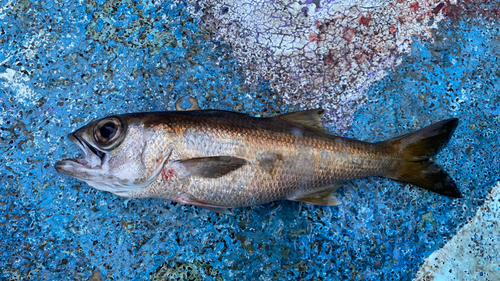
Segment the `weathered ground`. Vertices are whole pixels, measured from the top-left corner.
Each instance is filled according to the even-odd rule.
[[[119,0],[97,1],[10,1],[0,2],[0,279],[15,280],[163,280],[167,279],[196,280],[304,279],[309,280],[408,280],[415,277],[425,258],[446,244],[472,218],[500,177],[500,70],[499,65],[500,27],[497,3],[409,1],[307,1],[303,4],[290,1],[135,1]],[[55,161],[81,153],[65,136],[93,119],[112,114],[138,111],[171,110],[176,99],[187,94],[199,99],[202,107],[239,111],[263,117],[319,105],[327,110],[324,120],[332,132],[374,142],[402,134],[446,118],[457,117],[461,120],[454,137],[436,159],[455,178],[465,198],[456,201],[387,179],[372,178],[346,183],[337,196],[344,202],[339,207],[317,207],[291,202],[279,202],[236,210],[232,216],[215,214],[194,207],[158,200],[129,200],[92,189],[84,183],[57,173],[53,167]],[[498,227],[498,201],[490,200],[490,206],[464,237],[475,237],[480,248],[499,241],[498,232],[484,227]],[[487,260],[493,264],[500,264],[498,252],[467,257],[460,268]],[[495,280],[494,267],[468,270],[477,280]],[[497,233],[496,237],[482,237],[483,233]]]

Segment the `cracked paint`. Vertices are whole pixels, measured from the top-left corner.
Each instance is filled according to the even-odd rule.
[[[251,1],[242,0],[238,1],[213,1],[197,3],[209,11],[201,17],[208,26],[216,27],[212,31],[219,39],[229,43],[233,49],[233,53],[241,64],[245,65],[246,82],[251,85],[262,78],[269,80],[271,88],[281,96],[285,103],[299,104],[304,107],[323,107],[326,111],[325,117],[327,124],[342,128],[350,126],[356,105],[363,101],[369,86],[387,75],[387,70],[399,65],[402,56],[411,53],[411,44],[415,38],[430,39],[432,31],[444,17],[440,9],[436,9],[441,1],[332,1],[319,2],[273,1],[257,0]]]

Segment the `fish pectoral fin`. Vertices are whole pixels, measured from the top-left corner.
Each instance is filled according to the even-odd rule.
[[[280,115],[272,118],[278,120],[282,120],[286,121],[290,123],[299,125],[305,128],[319,132],[328,133],[328,132],[323,126],[319,117],[325,111],[322,109],[314,109],[312,110],[307,110]]]
[[[181,164],[182,164],[191,176],[197,176],[207,178],[216,178],[221,177],[244,166],[248,162],[244,159],[235,157],[227,156],[218,156],[214,157],[208,157],[194,158],[176,161]]]
[[[218,213],[227,214],[232,214],[232,212],[227,208],[229,207],[220,206],[207,203],[197,200],[186,194],[177,194],[175,201],[179,202],[180,203],[187,204],[195,206],[211,211]]]
[[[341,184],[335,184],[325,189],[315,192],[308,194],[303,195],[299,198],[289,199],[290,200],[317,205],[326,206],[336,206],[340,204],[341,203],[339,199],[332,194],[335,191],[340,187],[343,185]]]

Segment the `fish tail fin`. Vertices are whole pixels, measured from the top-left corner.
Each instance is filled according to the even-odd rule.
[[[461,198],[462,196],[453,179],[438,165],[429,159],[436,154],[450,139],[458,123],[458,119],[452,118],[453,119],[444,120],[421,129],[415,132],[382,142],[381,145],[390,146],[394,152],[400,156],[400,160],[398,167],[385,176],[400,181],[410,183],[425,189],[447,196],[457,198]]]

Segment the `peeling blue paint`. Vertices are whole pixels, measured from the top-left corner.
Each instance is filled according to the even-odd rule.
[[[246,86],[241,68],[231,56],[231,48],[222,42],[212,42],[210,35],[186,9],[186,5],[168,1],[157,8],[151,2],[115,1],[48,3],[21,1],[6,7],[4,0],[0,29],[0,107],[0,155],[0,279],[63,280],[87,279],[94,274],[110,280],[142,280],[179,277],[212,280],[258,279],[406,280],[414,276],[424,258],[440,247],[472,216],[494,182],[499,180],[500,69],[498,65],[499,24],[480,21],[445,23],[437,30],[432,42],[414,42],[412,54],[388,76],[371,88],[365,103],[360,105],[348,136],[373,141],[381,140],[415,130],[436,121],[453,116],[461,120],[455,136],[437,158],[456,180],[465,199],[453,200],[385,179],[365,179],[348,183],[338,192],[343,204],[339,207],[318,207],[289,202],[279,202],[236,210],[232,216],[213,214],[197,208],[158,200],[130,200],[92,189],[84,183],[57,173],[52,167],[56,160],[73,155],[78,149],[66,139],[68,133],[96,118],[117,113],[173,109],[174,100],[185,95],[197,96],[202,107],[232,110],[263,116],[293,109],[288,105],[283,105],[264,78],[256,88]],[[116,13],[102,11],[104,4],[116,4]],[[142,19],[152,23],[146,26],[138,24]]]

